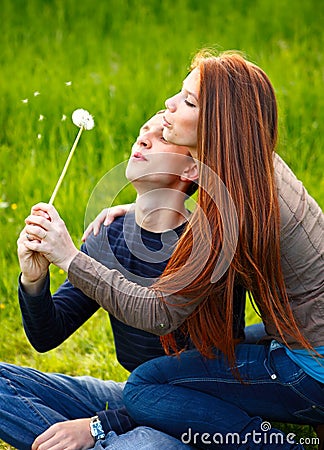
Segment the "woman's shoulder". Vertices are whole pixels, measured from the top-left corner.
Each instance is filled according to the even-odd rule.
[[[324,221],[323,212],[315,200],[307,191],[301,180],[299,180],[290,168],[278,154],[274,154],[274,164],[275,180],[277,189],[282,225],[291,220],[295,222],[310,222],[316,221],[324,226]]]

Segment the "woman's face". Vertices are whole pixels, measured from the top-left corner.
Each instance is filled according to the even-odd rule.
[[[200,78],[199,68],[195,68],[184,80],[182,90],[172,97],[166,100],[165,104],[167,108],[163,116],[163,137],[168,141],[174,144],[181,145],[189,147],[192,156],[196,158],[197,148],[197,130],[199,110],[198,101],[199,96]]]

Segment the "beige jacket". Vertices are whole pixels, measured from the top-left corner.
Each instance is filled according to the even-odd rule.
[[[275,155],[274,162],[281,216],[281,256],[283,273],[293,312],[304,335],[313,346],[324,346],[324,218],[322,210],[313,198],[309,196],[305,188],[279,156]],[[178,328],[197,305],[189,305],[183,306],[185,299],[175,296],[162,299],[151,289],[137,285],[127,280],[117,270],[110,270],[81,252],[79,252],[70,265],[68,275],[70,282],[81,290],[118,319],[130,325],[158,335],[163,335]],[[281,340],[272,321],[266,317],[262,317],[270,337]],[[287,336],[287,340],[294,349],[300,345]]]

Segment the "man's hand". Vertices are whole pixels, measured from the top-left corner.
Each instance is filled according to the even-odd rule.
[[[29,250],[41,253],[50,262],[67,272],[70,264],[78,252],[69,234],[64,222],[60,217],[54,206],[44,203],[40,203],[32,207],[31,215],[27,217],[25,229],[28,235],[32,236],[33,240],[27,241],[24,244]],[[39,214],[41,211],[49,217],[47,218]]]
[[[24,227],[17,241],[17,250],[19,262],[22,274],[21,281],[26,291],[27,292],[32,295],[37,295],[37,293],[41,291],[48,269],[50,263],[42,254],[35,252],[31,250],[26,247],[25,243],[28,242],[26,230]]]
[[[93,447],[95,443],[90,431],[90,418],[83,419],[80,419],[56,423],[49,428],[43,433],[36,438],[31,448],[33,450],[48,450],[52,449],[59,450],[85,450]]]
[[[90,223],[84,232],[82,237],[82,241],[85,242],[89,235],[93,232],[95,237],[99,232],[100,228],[102,224],[107,226],[113,222],[116,218],[124,215],[128,213],[133,206],[133,204],[125,204],[123,205],[115,206],[108,208],[103,209],[98,215],[93,222]]]

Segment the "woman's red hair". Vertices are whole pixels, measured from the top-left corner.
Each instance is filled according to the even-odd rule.
[[[277,106],[273,88],[267,76],[260,68],[248,61],[239,54],[226,52],[217,57],[203,52],[194,57],[192,68],[198,68],[200,72],[199,114],[197,143],[198,159],[201,163],[199,185],[209,189],[198,188],[198,205],[164,272],[154,287],[163,294],[176,293],[199,305],[181,327],[188,333],[197,349],[205,356],[211,357],[213,348],[219,348],[233,365],[235,358],[234,352],[236,341],[233,335],[233,293],[235,284],[242,285],[250,292],[263,315],[268,317],[274,322],[283,341],[287,343],[287,335],[297,340],[303,347],[312,348],[302,335],[292,313],[283,278],[280,259],[280,218],[274,174],[273,158],[277,137]],[[207,192],[220,192],[219,180],[224,183],[235,205],[238,224],[238,241],[234,256],[225,274],[215,283],[210,282],[225,240],[221,217],[215,202]],[[165,350],[175,349],[173,334],[161,337]],[[192,277],[193,272],[198,276],[187,286],[183,287],[183,281]],[[210,177],[210,171],[205,170],[206,166],[215,173],[215,177]],[[197,244],[193,245],[193,233]],[[177,273],[181,268],[181,278]],[[194,262],[186,264],[189,259]]]

